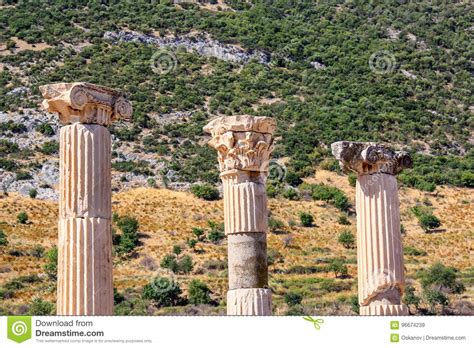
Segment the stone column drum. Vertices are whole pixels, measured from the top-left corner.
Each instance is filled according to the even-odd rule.
[[[57,112],[62,126],[60,133],[60,181],[59,214],[57,308],[57,315],[113,315],[113,309],[111,218],[111,136],[106,127],[117,117],[129,118],[132,112],[131,104],[123,98],[122,94],[115,90],[87,83],[59,83],[41,86],[40,90],[44,98],[43,105],[49,112]]]
[[[356,193],[358,286],[360,309],[360,315],[408,315],[408,307],[401,303],[401,299],[405,284],[403,254],[403,249],[401,240],[399,202],[396,175],[404,168],[412,167],[412,160],[409,154],[405,152],[395,152],[379,144],[342,141],[332,144],[332,151],[344,172],[353,172],[357,174]]]
[[[225,231],[228,241],[228,258],[229,290],[227,296],[227,315],[271,315],[271,291],[268,286],[267,249],[266,235],[268,227],[268,221],[266,185],[270,155],[273,149],[273,135],[276,125],[272,118],[243,115],[216,118],[203,128],[213,136],[208,144],[218,150],[218,157],[223,185]]]

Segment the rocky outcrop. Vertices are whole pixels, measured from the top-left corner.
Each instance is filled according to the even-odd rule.
[[[180,47],[184,48],[188,51],[193,51],[200,55],[207,57],[214,57],[221,60],[242,63],[246,63],[251,60],[254,59],[263,64],[268,64],[271,58],[269,54],[260,51],[250,50],[245,50],[235,45],[223,44],[215,40],[211,39],[209,35],[203,34],[196,36],[168,37],[163,38],[130,31],[121,31],[117,33],[108,31],[104,35],[105,39],[117,42],[123,41],[126,42],[136,42],[156,46],[160,48],[167,48],[176,49]]]

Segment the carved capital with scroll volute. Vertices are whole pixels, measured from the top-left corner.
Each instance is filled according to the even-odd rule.
[[[204,127],[205,132],[211,133],[212,137],[208,144],[213,147],[218,151],[218,158],[221,173],[231,170],[237,170],[259,172],[268,172],[270,155],[273,150],[273,133],[276,127],[275,119],[264,117],[244,115],[234,116],[220,117],[213,120]]]
[[[60,122],[64,125],[73,123],[96,124],[106,126],[110,125],[113,121],[120,118],[125,119],[129,119],[132,114],[132,106],[119,91],[110,88],[83,82],[77,82],[75,83],[59,83],[40,86],[39,88],[44,98],[43,105],[47,111],[59,113]]]
[[[411,168],[413,163],[410,155],[404,151],[393,151],[384,145],[371,142],[362,142],[340,141],[331,145],[332,153],[339,162],[341,168],[345,173],[352,172],[361,175],[380,173],[395,175],[402,171],[405,168]]]

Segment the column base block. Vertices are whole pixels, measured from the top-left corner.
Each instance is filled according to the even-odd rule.
[[[227,294],[227,315],[242,315],[265,316],[272,315],[271,290],[262,288],[251,288],[247,289],[241,289],[229,290]]]
[[[360,315],[369,316],[400,316],[409,315],[408,307],[404,304],[400,305],[392,305],[379,304],[375,305],[361,306],[360,309]]]

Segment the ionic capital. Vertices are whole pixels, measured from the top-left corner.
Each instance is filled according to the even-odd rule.
[[[205,132],[211,133],[212,137],[208,144],[213,147],[218,151],[218,158],[221,172],[232,170],[236,170],[262,172],[267,172],[269,163],[270,155],[273,150],[273,135],[276,125],[274,119],[267,117],[262,117],[245,115],[237,116],[220,117],[213,120],[204,127]]]
[[[371,142],[362,142],[341,141],[331,144],[332,153],[339,162],[341,169],[345,172],[354,172],[359,175],[364,175],[377,173],[381,173],[395,175],[402,171],[403,169],[412,167],[412,158],[407,152],[403,151],[396,152],[388,148],[384,145]]]
[[[120,92],[113,89],[88,83],[78,82],[76,83],[59,83],[40,86],[39,88],[44,98],[43,105],[47,111],[59,113],[60,122],[64,125],[73,123],[96,124],[106,126],[110,125],[114,120],[120,118],[129,119],[132,113],[132,106],[123,96]]]

